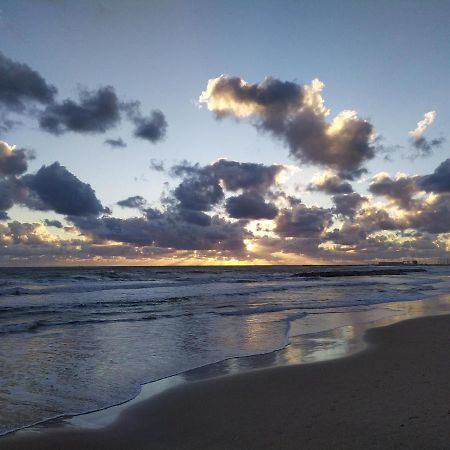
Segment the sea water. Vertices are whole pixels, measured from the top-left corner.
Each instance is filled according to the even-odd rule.
[[[291,336],[343,327],[360,315],[375,310],[379,314],[396,314],[389,305],[412,301],[450,291],[450,269],[444,266],[426,267],[426,271],[399,275],[345,277],[305,277],[301,273],[336,271],[337,267],[260,266],[256,267],[188,267],[0,268],[0,434],[53,417],[83,413],[126,401],[139,393],[142,384],[230,358],[269,353],[286,346]],[[340,267],[339,270],[375,270],[379,267]]]

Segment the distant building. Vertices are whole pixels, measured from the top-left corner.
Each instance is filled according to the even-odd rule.
[[[419,261],[415,260],[411,260],[409,261],[382,261],[378,262],[378,265],[383,266],[393,266],[412,265],[417,265]]]

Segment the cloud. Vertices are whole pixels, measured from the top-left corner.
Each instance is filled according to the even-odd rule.
[[[450,159],[446,159],[437,167],[433,173],[428,175],[422,176],[418,184],[422,189],[428,192],[450,192]]]
[[[332,231],[326,234],[325,239],[339,245],[346,246],[354,246],[359,244],[367,238],[367,232],[357,224],[345,222],[340,229],[336,228]]]
[[[32,69],[27,65],[13,61],[0,52],[0,105],[7,108],[11,111],[17,112],[21,112],[26,109],[29,103],[34,102],[46,105],[52,103],[57,92],[55,87],[47,83],[43,77],[36,71]]]
[[[212,176],[202,171],[183,180],[174,191],[174,196],[179,202],[182,208],[201,211],[207,211],[211,210],[213,206],[219,203],[224,197],[224,193],[222,188]]]
[[[360,211],[358,215],[355,219],[357,224],[369,234],[377,231],[394,230],[405,229],[408,227],[407,222],[403,219],[398,220],[390,216],[388,212],[371,205]]]
[[[281,211],[275,221],[276,224],[275,231],[283,237],[316,237],[322,234],[326,228],[330,226],[332,222],[332,215],[330,210],[315,206],[309,207],[303,204],[299,204],[291,209],[285,209]]]
[[[7,212],[5,211],[0,211],[0,221],[6,221],[10,219],[10,217],[9,217]]]
[[[352,218],[361,207],[364,203],[369,200],[365,197],[357,193],[353,192],[348,194],[341,194],[333,196],[332,199],[335,205],[333,209],[333,213]]]
[[[83,133],[102,133],[116,126],[120,120],[120,103],[113,87],[107,86],[94,91],[81,90],[79,96],[79,102],[67,99],[60,103],[54,103],[50,105],[44,110],[39,119],[40,127],[46,131],[58,135],[69,131]]]
[[[230,217],[238,219],[274,219],[278,213],[277,207],[271,203],[266,203],[263,197],[259,194],[255,192],[248,192],[237,196],[231,197],[227,199],[225,208]]]
[[[431,154],[435,148],[441,147],[445,141],[445,139],[441,137],[442,138],[436,138],[429,140],[424,137],[421,137],[412,141],[413,146],[416,151],[411,157],[410,159],[414,160],[418,157],[427,156]]]
[[[19,175],[23,173],[27,170],[28,166],[28,161],[34,157],[33,153],[29,151],[22,149],[18,149],[14,146],[9,145],[8,142],[0,141],[0,175]]]
[[[223,182],[225,189],[232,191],[236,191],[240,189],[251,189],[255,191],[262,192],[266,191],[277,183],[277,177],[285,170],[285,166],[276,164],[268,166],[263,164],[251,163],[243,163],[224,159],[220,159],[209,166],[206,166],[205,170],[209,171],[217,178]]]
[[[423,119],[417,123],[417,125],[415,129],[409,132],[411,143],[416,152],[412,157],[412,159],[422,156],[427,156],[431,154],[434,149],[439,147],[445,142],[445,138],[436,138],[429,140],[424,137],[423,138],[423,134],[428,127],[433,123],[436,117],[436,111],[430,111],[425,113]]]
[[[54,227],[60,229],[64,228],[63,224],[58,220],[53,220],[45,219],[44,222],[45,225],[49,227]]]
[[[311,191],[322,191],[326,193],[331,195],[340,194],[348,194],[353,192],[353,189],[350,183],[342,180],[338,175],[331,171],[326,171],[321,174],[313,178],[311,183],[308,185],[307,189]]]
[[[228,199],[226,208],[232,217],[260,218],[269,216],[273,218],[276,214],[277,210],[274,205],[265,203],[262,195],[277,183],[277,178],[284,170],[286,166],[278,165],[266,166],[262,164],[248,163],[220,159],[215,162],[206,166],[192,165],[186,161],[171,168],[170,172],[172,176],[182,177],[183,179],[173,192],[174,199],[180,209],[195,211],[210,211],[214,207],[220,204],[225,198],[225,191],[235,192],[239,190],[244,191],[242,195]],[[243,210],[244,204],[247,212]],[[173,201],[169,197],[168,201]]]
[[[450,198],[449,194],[440,194],[432,197],[430,201],[426,202],[422,205],[422,208],[416,211],[411,211],[409,218],[409,227],[414,228],[420,231],[424,231],[430,233],[446,233],[450,232]]]
[[[417,183],[420,177],[416,176],[406,176],[402,175],[397,177],[396,179],[392,179],[387,173],[381,173],[374,176],[368,189],[372,194],[379,196],[383,196],[394,202],[398,206],[404,209],[412,208],[416,203],[413,197],[420,191]]]
[[[164,172],[165,170],[165,166],[163,161],[162,160],[158,160],[154,158],[153,157],[150,161],[150,169],[159,172]]]
[[[98,218],[92,217],[75,217],[69,218],[83,233],[102,240],[133,244],[139,246],[151,246],[183,250],[195,250],[240,251],[244,249],[243,240],[251,235],[245,230],[240,222],[231,223],[214,215],[211,219],[209,227],[187,222],[183,218],[177,211],[172,209],[161,212],[156,210],[151,211],[150,217],[137,217],[126,219],[107,217]]]
[[[416,140],[422,137],[423,134],[429,125],[431,125],[434,121],[436,116],[436,112],[434,111],[430,111],[424,114],[424,118],[417,123],[417,125],[415,129],[409,132],[409,134],[413,140]]]
[[[22,176],[22,181],[30,190],[32,195],[27,198],[26,204],[33,209],[46,210],[52,210],[61,214],[73,216],[80,216],[97,215],[107,211],[96,197],[95,192],[90,185],[81,181],[64,167],[57,162],[47,166],[42,166],[35,174]]]
[[[186,223],[202,226],[211,226],[211,217],[207,214],[201,211],[185,209],[181,208],[177,211]]]
[[[117,202],[118,205],[125,208],[136,208],[140,209],[144,207],[145,206],[147,202],[146,201],[142,196],[136,195],[137,196],[128,197],[128,198]]]
[[[106,139],[104,142],[104,144],[106,144],[112,147],[113,148],[123,148],[127,147],[127,145],[125,141],[121,138],[120,137],[116,139]]]
[[[209,80],[206,90],[199,97],[200,104],[204,104],[220,119],[228,116],[237,119],[249,118],[259,131],[269,132],[281,140],[289,147],[291,155],[303,163],[316,164],[334,169],[344,178],[352,179],[361,175],[364,170],[363,164],[375,156],[374,137],[374,128],[368,121],[358,118],[354,111],[342,111],[330,123],[325,120],[330,111],[325,108],[321,92],[324,86],[322,82],[316,79],[309,85],[299,85],[295,83],[281,81],[268,77],[260,83],[251,84],[239,78],[223,75],[218,78]]]
[[[146,140],[150,141],[152,143],[156,143],[163,140],[166,136],[168,124],[164,115],[160,110],[153,110],[147,118],[139,114],[134,117],[133,121],[135,125],[134,136]]]
[[[6,178],[0,179],[0,210],[4,211],[10,209],[15,203],[19,201],[24,197],[25,193],[20,181],[14,178],[10,178]]]

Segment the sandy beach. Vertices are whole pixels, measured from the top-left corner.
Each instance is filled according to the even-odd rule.
[[[43,431],[19,433],[0,439],[0,449],[260,449],[364,449],[369,448],[450,449],[450,315],[410,320],[386,327],[369,330],[365,337],[369,344],[366,350],[354,356],[326,362],[261,370],[182,385],[127,409],[112,426],[94,431],[50,428]]]

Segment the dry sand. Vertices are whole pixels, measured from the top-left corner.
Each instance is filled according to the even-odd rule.
[[[19,433],[0,439],[0,449],[82,449],[209,449],[398,449],[450,449],[450,315],[412,320],[383,328],[370,330],[366,335],[369,345],[368,349],[354,356],[328,362],[253,371],[248,373],[182,385],[128,409],[113,426],[97,431],[49,429],[45,432]]]

